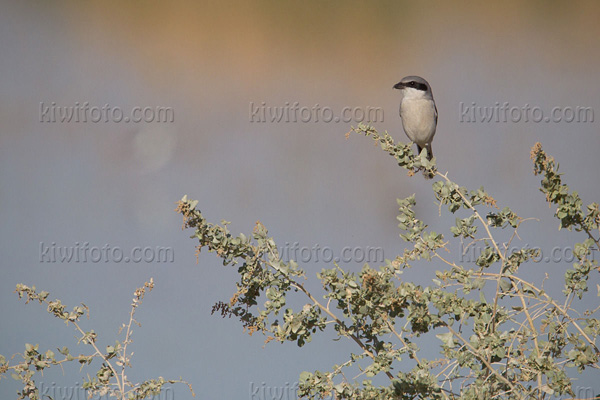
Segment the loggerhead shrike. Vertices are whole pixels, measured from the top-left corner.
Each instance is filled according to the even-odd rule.
[[[400,90],[402,95],[399,112],[402,122],[404,131],[410,140],[417,145],[417,149],[420,154],[423,147],[427,148],[427,159],[431,160],[433,156],[431,144],[436,130],[438,113],[429,83],[424,79],[418,76],[406,76],[392,88]]]

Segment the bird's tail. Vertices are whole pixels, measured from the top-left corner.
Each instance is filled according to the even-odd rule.
[[[427,150],[427,158],[430,162],[431,161],[433,157],[433,153],[431,144],[429,143],[425,146]]]
[[[430,162],[432,160],[433,156],[433,154],[431,144],[427,143],[429,144],[424,145],[427,150],[427,158]],[[422,148],[421,146],[417,144],[417,148],[418,154],[420,154],[422,150]]]

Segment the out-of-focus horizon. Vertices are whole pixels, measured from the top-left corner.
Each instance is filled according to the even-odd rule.
[[[131,378],[182,377],[192,383],[202,398],[251,398],[251,384],[279,387],[296,380],[302,370],[324,369],[342,361],[353,348],[325,337],[299,350],[292,344],[263,346],[263,338],[246,336],[237,322],[209,315],[213,302],[230,298],[236,277],[212,255],[201,254],[197,266],[191,232],[181,230],[174,203],[185,194],[200,201],[198,206],[211,221],[230,220],[232,231],[249,233],[259,219],[280,244],[329,247],[336,253],[346,247],[379,246],[391,260],[405,247],[398,237],[396,199],[416,193],[418,215],[436,231],[445,233],[455,217],[439,212],[429,185],[421,176],[410,177],[365,137],[344,135],[360,121],[315,121],[263,121],[260,114],[276,108],[330,109],[337,116],[344,107],[361,110],[377,108],[383,117],[372,125],[407,143],[398,114],[399,93],[391,87],[406,75],[421,75],[431,84],[439,113],[438,129],[433,144],[439,170],[470,190],[484,185],[501,207],[509,206],[521,216],[537,218],[520,231],[523,243],[550,249],[575,243],[581,236],[559,231],[539,189],[539,177],[533,176],[529,150],[538,141],[559,161],[567,182],[588,203],[600,200],[596,177],[600,166],[600,129],[597,121],[569,121],[569,109],[590,108],[600,120],[600,2],[459,2],[245,2],[29,2],[5,1],[0,16],[0,220],[2,337],[0,354],[9,356],[22,350],[25,342],[40,343],[41,349],[65,345],[81,353],[71,340],[74,334],[36,305],[23,305],[13,292],[16,283],[35,285],[72,306],[84,301],[91,308],[90,328],[100,332],[104,344],[111,344],[121,322],[125,320],[133,290],[152,276],[157,285],[140,310]],[[86,242],[92,247],[173,249],[173,262],[49,262],[49,247],[82,247]],[[173,122],[51,122],[52,109],[87,105],[124,109],[165,107],[173,111]],[[566,263],[540,263],[531,268],[556,280],[547,285],[559,288]],[[408,277],[428,284],[438,266],[426,262],[407,272]],[[46,377],[61,386],[74,385],[82,377],[77,368]],[[525,121],[525,107],[536,108],[549,117],[555,108],[562,121]],[[13,398],[19,382],[0,381],[0,398]],[[304,266],[311,277],[329,264],[312,260]],[[485,122],[480,110],[507,114]],[[182,387],[175,387],[177,400],[192,398]],[[590,386],[596,382],[585,375],[580,384]],[[350,269],[360,269],[363,259],[349,264]]]

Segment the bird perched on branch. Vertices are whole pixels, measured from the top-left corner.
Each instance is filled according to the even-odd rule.
[[[436,131],[438,113],[435,103],[430,85],[426,80],[418,76],[407,76],[394,86],[394,89],[399,89],[402,95],[400,105],[399,113],[402,120],[403,128],[406,134],[411,141],[417,145],[419,155],[424,147],[427,151],[427,159],[431,160],[433,156],[432,148],[431,144]]]

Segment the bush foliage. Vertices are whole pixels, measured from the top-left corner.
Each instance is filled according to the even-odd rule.
[[[535,262],[540,252],[528,247],[516,249],[511,245],[524,219],[507,207],[501,209],[484,189],[467,190],[436,170],[435,161],[413,153],[409,144],[397,143],[386,133],[380,135],[372,126],[360,125],[352,131],[371,138],[412,176],[421,169],[426,178],[437,178],[431,187],[439,206],[457,217],[446,236],[484,245],[476,260],[460,264],[450,260],[447,240],[444,234],[430,231],[414,212],[415,195],[398,200],[400,236],[407,244],[402,254],[375,269],[366,264],[358,274],[335,265],[316,274],[322,288],[319,294],[310,291],[306,281],[311,278],[294,260],[282,261],[276,243],[263,224],[257,222],[251,235],[232,235],[225,220],[218,224],[209,223],[196,207],[198,202],[182,198],[175,210],[183,215],[184,228],[194,228],[198,254],[205,249],[223,259],[223,264],[237,267],[239,279],[231,299],[214,304],[213,313],[238,318],[247,334],[265,334],[265,342],[294,342],[300,347],[311,341],[312,336],[328,329],[356,344],[356,351],[327,371],[301,372],[298,395],[307,398],[366,399],[545,399],[555,396],[575,396],[573,382],[575,374],[589,368],[600,368],[597,343],[600,327],[598,297],[588,293],[589,277],[600,270],[590,254],[600,248],[600,212],[597,202],[584,207],[579,195],[562,182],[557,163],[536,144],[531,151],[535,174],[541,176],[541,189],[547,202],[555,208],[560,228],[583,232],[587,239],[574,245],[575,264],[564,272],[564,291],[555,297],[544,291],[544,283],[528,281],[519,270],[527,263]],[[107,395],[121,399],[143,399],[160,393],[164,385],[186,381],[160,378],[133,384],[126,377],[132,353],[128,352],[136,307],[155,284],[152,279],[135,292],[129,321],[122,326],[125,338],[102,351],[97,344],[96,332],[82,330],[79,319],[89,311],[83,303],[69,312],[59,300],[48,301],[50,293],[20,284],[15,289],[20,298],[46,305],[49,313],[77,329],[80,342],[92,348],[90,355],[73,356],[67,347],[56,349],[64,357],[57,359],[54,351],[39,352],[39,345],[26,344],[19,362],[14,363],[0,355],[0,379],[8,373],[24,384],[18,398],[40,399],[33,375],[51,366],[71,361],[87,366],[98,358],[102,367],[82,385],[90,395]],[[402,280],[402,272],[417,260],[427,260],[442,268],[433,275],[429,287]],[[439,342],[439,356],[427,360],[419,344]],[[299,296],[301,307],[290,307],[289,296]],[[352,378],[344,372],[359,372]]]
[[[266,336],[266,342],[296,342],[299,347],[308,343],[313,335],[328,329],[356,344],[357,351],[327,371],[301,372],[298,396],[311,398],[364,399],[541,399],[562,395],[574,396],[572,372],[598,367],[599,350],[596,343],[600,329],[598,300],[583,303],[591,273],[598,272],[598,265],[589,255],[599,247],[599,207],[595,202],[582,210],[582,200],[563,183],[556,163],[536,143],[531,152],[535,174],[542,176],[541,189],[548,203],[555,206],[560,227],[585,232],[588,239],[574,245],[576,261],[565,273],[562,297],[556,298],[545,292],[543,283],[529,281],[519,274],[523,264],[536,261],[538,250],[525,247],[516,250],[510,245],[524,219],[506,207],[500,209],[493,198],[482,188],[469,190],[453,182],[422,155],[414,155],[409,145],[395,142],[387,133],[380,134],[372,127],[360,125],[352,131],[372,138],[411,175],[422,169],[425,176],[439,178],[432,185],[434,195],[440,206],[457,215],[456,224],[448,230],[452,237],[484,244],[482,252],[472,263],[461,265],[448,260],[447,242],[443,234],[429,231],[413,210],[416,201],[414,196],[398,200],[400,236],[408,244],[403,253],[376,269],[366,264],[359,273],[347,271],[336,265],[317,274],[323,292],[319,294],[309,291],[306,284],[307,275],[295,261],[282,262],[275,240],[269,236],[266,227],[258,221],[251,235],[232,236],[225,220],[220,225],[208,222],[197,208],[197,202],[183,198],[176,209],[184,217],[184,227],[194,229],[198,253],[205,249],[221,258],[224,264],[237,267],[239,278],[231,300],[218,302],[213,309],[225,316],[236,316],[249,334],[260,332]],[[435,274],[429,287],[402,280],[402,271],[420,258],[444,267]],[[431,360],[424,358],[418,344],[434,334],[440,349],[438,358]],[[289,307],[287,299],[291,296],[303,296],[305,304],[299,308]],[[347,378],[344,372],[353,368],[361,372],[354,378]],[[388,384],[374,384],[377,376],[388,377]]]

